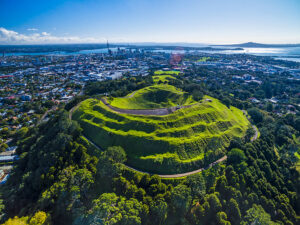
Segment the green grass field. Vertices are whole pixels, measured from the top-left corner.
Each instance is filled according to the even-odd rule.
[[[203,57],[199,59],[198,58],[197,62],[205,62],[211,58],[209,57]]]
[[[190,105],[196,103],[191,96],[178,89],[173,86],[164,84],[156,85],[146,87],[128,95],[128,96],[121,98],[108,98],[108,101],[112,106],[123,109],[145,109],[164,108],[168,108],[174,106],[181,105],[179,106],[186,105]]]
[[[176,79],[174,76],[170,75],[156,75],[152,77],[154,78],[153,79],[154,83],[158,84],[159,82],[163,82],[163,83],[167,82],[172,79]]]
[[[158,70],[154,72],[154,75],[179,75],[180,73],[180,71],[176,71],[172,70],[174,71],[168,71]]]
[[[249,126],[249,122],[243,114],[243,112],[234,107],[228,108],[217,100],[206,95],[199,103],[187,108],[178,110],[171,114],[164,116],[147,116],[123,114],[117,113],[111,110],[99,100],[95,99],[89,99],[82,102],[78,108],[73,114],[73,119],[79,122],[84,131],[84,135],[103,148],[111,146],[122,146],[126,151],[128,160],[127,164],[135,168],[145,171],[162,174],[182,173],[203,167],[203,158],[206,151],[211,150],[224,149],[233,137],[242,137]],[[157,85],[145,88],[138,91],[131,97],[113,99],[111,103],[115,106],[121,108],[151,108],[155,106],[167,106],[175,104],[174,100],[185,95],[182,91],[168,85]],[[172,99],[169,95],[173,96],[173,101],[160,99],[161,102],[151,101],[145,97],[146,93],[152,96],[151,92],[157,91],[165,91],[170,92],[166,96]],[[194,103],[188,95],[184,102],[186,104]],[[212,101],[207,101],[208,97]]]

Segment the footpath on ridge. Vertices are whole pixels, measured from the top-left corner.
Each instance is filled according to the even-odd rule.
[[[116,112],[126,114],[140,115],[144,115],[151,116],[151,115],[155,116],[159,116],[168,115],[180,109],[184,108],[188,108],[193,106],[196,104],[190,105],[182,106],[178,106],[167,108],[148,109],[123,109],[117,108],[112,106],[108,103],[106,98],[101,98],[101,100],[107,107]],[[197,104],[199,103],[195,103]]]

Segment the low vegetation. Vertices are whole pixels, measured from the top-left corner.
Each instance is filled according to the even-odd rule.
[[[62,225],[100,224],[133,225],[176,225],[180,224],[193,225],[247,225],[251,224],[278,225],[291,225],[300,223],[299,171],[296,166],[299,158],[299,140],[300,124],[299,115],[288,114],[280,116],[252,106],[246,102],[243,109],[248,111],[252,121],[260,131],[260,139],[249,141],[254,130],[248,129],[244,138],[240,138],[243,132],[231,132],[240,124],[249,125],[242,112],[231,105],[239,105],[234,99],[223,93],[209,92],[201,84],[187,83],[173,79],[169,82],[194,96],[201,96],[200,104],[180,110],[167,116],[136,116],[116,113],[94,98],[83,101],[73,116],[81,124],[69,119],[68,111],[60,110],[53,113],[48,121],[24,130],[16,137],[18,147],[17,152],[20,157],[7,182],[0,187],[0,219],[5,225],[16,224],[45,225],[49,224]],[[159,161],[157,155],[177,155],[180,161],[178,168],[182,171],[183,160],[202,160],[208,162],[225,151],[212,144],[199,152],[191,145],[185,144],[182,148],[190,158],[180,158],[186,154],[182,151],[156,152],[165,148],[160,143],[166,143],[174,137],[178,137],[179,143],[183,138],[188,143],[197,140],[196,136],[204,140],[206,135],[217,135],[225,142],[227,160],[201,172],[187,177],[162,179],[158,176],[135,171],[123,166],[135,158],[141,163],[146,163],[137,156],[144,149],[152,154],[145,156],[151,158],[152,168],[169,169],[177,168],[177,164],[172,161],[168,164]],[[94,83],[89,85],[87,93],[94,95],[107,93],[117,97],[125,96],[130,92],[152,85],[153,81],[148,77],[143,81],[138,77],[115,81]],[[102,147],[102,144],[108,145],[101,152],[82,135],[87,136]],[[129,146],[121,148],[116,140],[121,138]],[[141,146],[132,151],[135,144],[142,140]],[[233,135],[232,139],[227,136],[226,129]],[[193,162],[187,167],[200,166]],[[162,138],[163,142],[157,142],[156,138]],[[219,125],[225,122],[224,126]]]
[[[171,75],[155,75],[154,77],[153,75],[153,80],[156,84],[167,83],[169,82],[169,80],[177,79],[173,76]]]
[[[155,85],[140,90],[123,98],[114,98],[110,100],[111,105],[118,108],[141,109],[167,107],[179,105],[191,105],[191,107],[180,109],[166,116],[147,116],[124,114],[120,114],[111,110],[103,103],[99,100],[94,99],[90,99],[83,101],[73,115],[73,119],[79,122],[85,135],[95,143],[103,148],[115,145],[122,146],[126,151],[128,158],[127,164],[142,170],[164,174],[186,172],[203,167],[224,155],[224,150],[232,138],[236,137],[240,138],[244,136],[249,126],[249,122],[243,114],[243,112],[234,107],[229,108],[217,100],[209,96],[205,96],[202,100],[197,103],[190,96],[170,85]]]
[[[175,106],[189,105],[197,103],[193,99],[193,97],[184,92],[179,89],[175,88],[174,86],[161,84],[162,85],[157,85],[146,87],[135,92],[131,93],[124,97],[114,98],[108,98],[110,105],[115,107],[125,109],[146,109],[163,108],[167,108]]]
[[[153,73],[156,75],[179,75],[180,73],[180,71],[174,71],[176,70],[168,71],[158,70]]]

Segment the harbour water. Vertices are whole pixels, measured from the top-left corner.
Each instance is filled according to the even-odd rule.
[[[286,47],[284,48],[244,48],[241,50],[232,50],[232,48],[229,50],[211,50],[207,51],[201,50],[194,50],[200,52],[224,54],[248,54],[260,56],[270,56],[276,59],[300,62],[300,47]],[[32,55],[68,55],[89,54],[102,53],[106,53],[109,51],[105,48],[100,49],[83,50],[75,52],[64,52],[60,51],[54,52],[48,52],[26,53],[21,52],[17,53],[7,53],[4,55],[9,56]],[[175,53],[183,54],[188,52],[182,49],[170,50],[164,49],[162,46],[161,49],[153,50],[155,52]],[[111,48],[112,51],[116,51],[118,48]]]

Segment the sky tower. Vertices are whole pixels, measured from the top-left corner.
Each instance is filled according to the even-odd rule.
[[[109,48],[109,43],[107,39],[107,50],[110,56],[112,53],[112,52]]]

